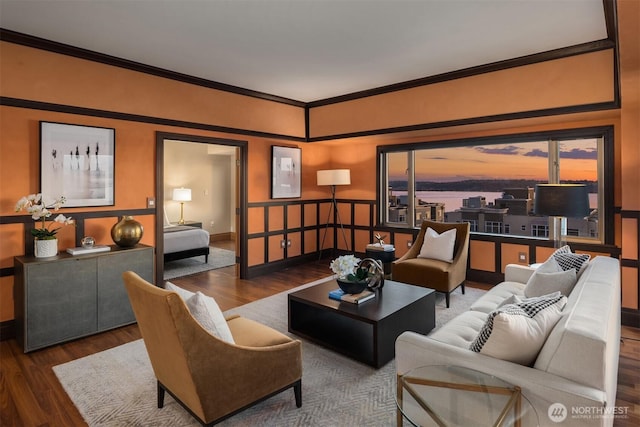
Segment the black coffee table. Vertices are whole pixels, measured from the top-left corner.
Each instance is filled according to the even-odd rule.
[[[378,290],[375,298],[360,304],[355,304],[333,300],[328,297],[328,292],[338,288],[337,281],[330,281],[288,294],[288,331],[377,368],[381,367],[395,357],[395,340],[403,331],[413,331],[425,335],[435,327],[435,290],[406,284],[385,279],[383,290]]]

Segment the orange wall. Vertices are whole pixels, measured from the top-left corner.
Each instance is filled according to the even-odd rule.
[[[349,101],[317,107],[310,110],[310,137],[319,137],[418,124],[443,122],[470,118],[612,101],[613,97],[613,52],[608,50],[513,68]]]
[[[303,108],[193,85],[120,68],[5,42],[0,42],[0,50],[2,54],[2,66],[0,70],[0,80],[2,84],[2,96],[18,98],[161,118],[236,128],[300,137],[305,136],[305,124]]]
[[[620,172],[622,177],[621,204],[623,211],[640,211],[640,27],[638,21],[640,14],[640,2],[635,0],[618,0],[618,10],[620,49],[620,83],[622,94],[621,123],[622,153],[620,167]],[[640,225],[640,214],[623,219],[621,228],[622,242],[622,258],[637,266],[640,262],[640,246],[638,240]],[[640,283],[640,274],[637,268],[629,267],[622,268],[622,296],[623,306],[634,309],[639,309],[638,303]]]

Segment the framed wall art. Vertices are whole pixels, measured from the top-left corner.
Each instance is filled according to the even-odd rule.
[[[115,129],[109,128],[85,126],[40,121],[40,187],[44,200],[53,200],[61,196],[67,198],[64,207],[83,207],[110,206],[114,205],[114,193]]]
[[[272,146],[272,169],[271,198],[296,198],[301,196],[301,148],[289,147]]]

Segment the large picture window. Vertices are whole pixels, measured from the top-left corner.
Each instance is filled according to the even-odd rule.
[[[379,147],[380,175],[380,222],[393,227],[419,227],[424,220],[471,223],[471,232],[523,237],[548,238],[550,218],[533,214],[535,185],[545,183],[578,183],[587,185],[591,211],[586,218],[568,218],[568,233],[572,240],[583,240],[595,243],[605,243],[606,220],[610,220],[613,206],[611,173],[613,158],[613,141],[611,128],[590,128],[586,129],[475,139],[421,143],[409,145]]]

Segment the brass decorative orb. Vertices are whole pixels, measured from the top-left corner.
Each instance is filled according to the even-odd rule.
[[[134,246],[139,242],[143,235],[143,226],[131,216],[123,216],[121,220],[114,225],[111,230],[111,236],[115,244],[123,248],[129,248]]]

